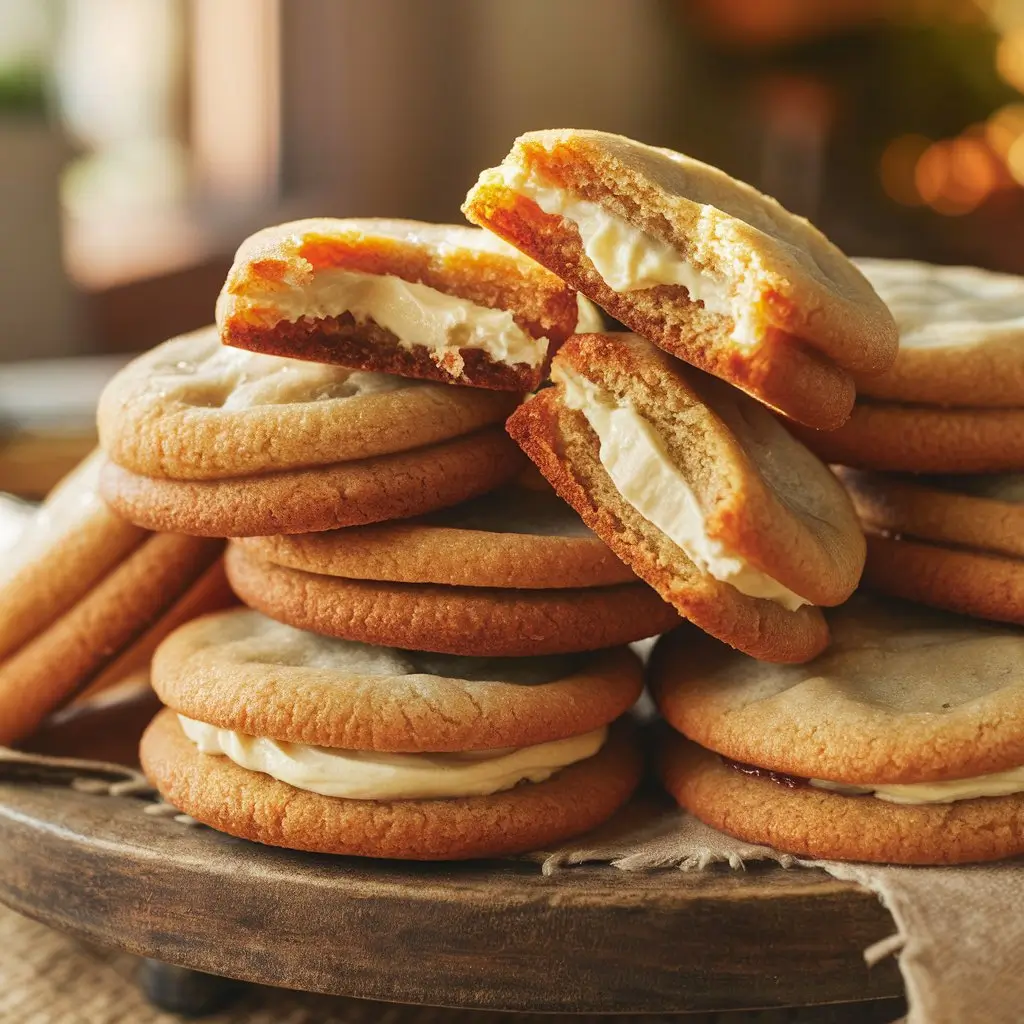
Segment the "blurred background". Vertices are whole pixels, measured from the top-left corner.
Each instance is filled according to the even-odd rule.
[[[460,200],[480,169],[499,161],[518,132],[564,126],[603,128],[685,151],[753,183],[819,224],[845,251],[1024,270],[1024,0],[345,0],[0,0],[0,467],[11,436],[45,428],[50,404],[87,425],[97,382],[126,354],[211,320],[214,300],[236,244],[258,226],[300,216],[385,214],[458,221]],[[60,358],[44,372],[15,361]],[[31,475],[31,445],[21,467]]]

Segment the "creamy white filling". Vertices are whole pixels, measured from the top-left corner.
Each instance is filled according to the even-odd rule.
[[[594,202],[573,197],[563,189],[545,179],[534,170],[506,164],[501,166],[502,182],[510,189],[536,203],[544,213],[564,217],[577,226],[587,255],[597,272],[609,287],[620,293],[651,288],[660,285],[680,285],[686,288],[692,301],[701,301],[708,311],[733,317],[736,323],[733,339],[741,344],[755,341],[748,319],[731,296],[729,283],[702,270],[682,258],[674,246],[638,228]]]
[[[559,373],[566,405],[583,413],[600,441],[600,459],[619,493],[632,507],[682,549],[698,568],[748,596],[774,601],[791,611],[811,603],[726,548],[719,539],[709,536],[704,513],[693,490],[671,459],[664,443],[652,426],[631,405],[620,402],[586,378],[562,368]]]
[[[812,786],[846,795],[869,795],[888,802],[907,805],[924,804],[944,804],[979,798],[1007,796],[1024,792],[1024,766],[1005,771],[971,778],[923,783],[854,785],[814,779],[808,780]]]
[[[541,365],[547,353],[548,339],[534,338],[516,324],[510,311],[480,306],[467,300],[446,294],[421,283],[409,282],[393,275],[377,275],[335,268],[317,270],[312,280],[300,289],[270,292],[260,297],[280,312],[281,320],[293,322],[305,317],[316,319],[340,316],[348,312],[360,323],[370,320],[395,334],[404,349],[420,344],[440,354],[464,348],[484,350],[493,360],[513,364]]]
[[[183,731],[202,753],[225,756],[241,767],[268,775],[291,786],[330,797],[363,800],[431,799],[488,795],[512,788],[520,782],[542,782],[561,769],[598,753],[607,736],[606,727],[582,735],[523,748],[451,753],[389,753],[334,749],[249,736],[178,715]]]

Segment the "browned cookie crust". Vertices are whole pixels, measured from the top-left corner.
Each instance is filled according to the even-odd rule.
[[[806,606],[793,613],[772,601],[752,598],[700,571],[682,550],[622,499],[600,461],[595,438],[582,413],[568,409],[558,400],[557,389],[547,389],[520,407],[508,422],[508,430],[556,490],[617,555],[685,617],[724,642],[757,657],[772,661],[805,661],[819,652],[828,642],[828,629],[819,609]]]
[[[109,662],[140,637],[186,591],[219,556],[223,546],[220,542],[172,535],[150,537],[53,624],[0,663],[0,743],[10,743],[32,731],[44,717],[94,679]]]
[[[826,430],[840,425],[849,413],[855,393],[850,371],[878,372],[893,362],[898,337],[890,314],[863,276],[843,254],[805,220],[790,215],[773,200],[720,171],[684,156],[603,132],[566,130],[528,133],[517,140],[503,167],[534,169],[572,196],[593,202],[676,249],[681,255],[728,282],[736,275],[758,319],[758,336],[754,345],[737,344],[732,338],[735,319],[690,299],[687,288],[671,284],[617,293],[602,280],[585,252],[577,225],[557,215],[546,214],[533,201],[510,190],[499,170],[485,171],[462,207],[469,219],[495,232],[549,268],[625,324],[673,354],[723,378],[800,421]]]
[[[316,534],[248,538],[237,542],[257,558],[279,565],[332,576],[381,581],[521,589],[557,589],[612,585],[636,581],[636,577],[596,535],[590,533],[572,509],[553,494],[517,486],[504,488],[473,501],[411,521],[397,521]]]
[[[439,361],[432,360],[430,348],[422,345],[403,348],[394,333],[371,321],[357,323],[349,313],[342,316],[279,322],[272,327],[241,325],[231,330],[227,343],[235,347],[268,354],[344,366],[449,384],[470,386],[483,389],[524,393],[536,389],[546,377],[549,359],[537,368],[524,363],[508,364],[493,359],[481,349],[462,348],[456,353],[448,353]]]
[[[790,430],[825,461],[861,469],[918,473],[987,473],[1012,472],[1024,469],[1024,409],[958,409],[893,404],[866,400],[857,403],[849,420],[837,430],[822,432],[791,424]]]
[[[679,622],[678,614],[644,583],[570,590],[509,590],[349,580],[286,568],[258,560],[239,547],[230,548],[227,559],[228,577],[235,591],[246,604],[275,619],[306,630],[377,645],[470,656],[521,656],[589,651],[631,642],[668,630]]]
[[[449,860],[501,856],[536,849],[597,827],[627,801],[639,782],[643,761],[627,729],[613,728],[606,745],[593,757],[569,766],[542,783],[524,783],[507,791],[484,797],[379,802],[334,798],[295,789],[268,776],[241,768],[224,757],[202,754],[185,737],[172,711],[161,711],[143,737],[140,754],[145,773],[170,803],[217,830],[264,844],[324,853],[420,860]]]
[[[836,472],[852,497],[859,516],[871,530],[1024,558],[1024,503],[963,493],[953,489],[954,480],[947,485],[929,479],[880,474],[837,467]]]
[[[1024,853],[1024,795],[974,799],[934,805],[897,805],[869,796],[848,796],[808,786],[788,787],[770,779],[750,776],[725,764],[718,755],[666,730],[660,761],[660,775],[671,796],[703,822],[746,841],[767,845],[784,852],[815,858],[922,865],[958,864],[1003,859]]]
[[[116,511],[131,522],[148,528],[204,536],[227,537],[315,532],[417,515],[466,500],[486,492],[514,477],[522,468],[523,458],[502,429],[494,426],[453,440],[408,452],[323,467],[226,480],[181,481],[143,477],[108,462],[101,477],[101,494]]]
[[[1024,560],[982,552],[957,549],[937,544],[868,534],[868,556],[864,578],[865,585],[882,593],[981,618],[1024,625]]]
[[[239,351],[221,345],[213,326],[172,339],[135,359],[110,381],[99,401],[98,422],[101,445],[112,462],[143,476],[181,480],[230,479],[372,458],[436,444],[501,422],[516,405],[517,396],[474,389],[459,389]]]
[[[259,351],[458,384],[517,391],[532,390],[544,380],[551,355],[576,326],[577,306],[574,292],[556,277],[496,240],[471,227],[374,218],[341,220],[322,218],[284,224],[258,232],[241,245],[218,302],[217,321],[225,344]],[[535,367],[495,360],[482,350],[467,348],[436,354],[421,344],[404,350],[394,334],[371,321],[357,323],[351,315],[288,319],[275,302],[273,291],[295,292],[313,284],[319,271],[341,270],[392,276],[492,309],[507,309],[524,333],[549,340],[548,357]]]
[[[1024,632],[1014,627],[968,619],[916,605],[861,593],[841,608],[828,612],[833,644],[816,660],[798,667],[763,664],[722,647],[689,627],[660,639],[649,661],[649,683],[660,712],[673,727],[704,747],[734,760],[801,777],[823,778],[853,784],[906,784],[968,778],[1017,768],[1024,763]]]
[[[162,644],[153,663],[153,684],[164,703],[187,717],[245,734],[324,747],[392,752],[447,752],[530,746],[593,731],[625,713],[640,695],[642,684],[640,660],[626,648],[613,648],[574,657],[479,659],[377,648],[297,630],[246,609],[203,617],[182,627]]]

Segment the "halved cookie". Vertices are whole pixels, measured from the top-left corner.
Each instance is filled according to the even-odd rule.
[[[1024,469],[1024,408],[949,408],[894,403],[866,399],[857,401],[850,419],[835,431],[818,431],[792,424],[790,428],[794,435],[827,462],[864,469],[914,473],[1012,473]]]
[[[424,383],[382,373],[363,372],[246,352],[222,346],[213,326],[168,341],[133,361],[111,380],[99,401],[98,420],[101,447],[113,462],[136,475],[175,480],[231,479],[366,459],[417,449],[453,439],[501,422],[517,404],[517,396]]]
[[[110,461],[103,468],[100,481],[103,498],[123,517],[146,528],[202,536],[231,537],[312,532],[412,516],[461,502],[484,493],[517,476],[525,460],[500,426],[494,426],[422,448],[324,466],[214,480],[164,479],[138,475]]]
[[[725,642],[765,660],[800,661],[815,656],[827,643],[827,629],[817,605],[839,604],[856,586],[864,560],[864,539],[848,497],[828,469],[795,440],[762,407],[731,388],[680,363],[634,335],[577,335],[558,354],[551,370],[556,385],[523,404],[510,418],[507,429],[557,490],[616,554],[687,618]]]
[[[412,377],[500,390],[531,391],[545,379],[551,354],[575,328],[578,314],[575,294],[560,279],[487,233],[470,227],[376,218],[343,220],[323,218],[287,223],[260,231],[242,243],[216,306],[221,339],[230,346]]]
[[[649,587],[639,582],[610,586],[563,589],[507,589],[384,582],[343,578],[288,568],[260,560],[243,547],[230,545],[226,564],[233,589],[245,603],[271,617],[303,629],[367,643],[470,656],[520,656],[585,651],[632,642],[669,630],[680,623],[678,614]]]
[[[766,666],[716,645],[689,629],[660,640],[651,661],[651,683],[656,702],[669,723],[694,743],[670,742],[661,770],[670,792],[702,820],[751,841],[769,843],[789,852],[825,857],[910,863],[951,863],[1007,857],[1024,852],[1024,669],[1024,633],[1012,627],[984,624],[907,604],[859,595],[829,615],[834,644],[805,667]]]
[[[455,586],[538,589],[606,586],[635,581],[636,577],[582,521],[572,509],[551,492],[527,486],[509,486],[474,500],[412,520],[389,522],[316,534],[246,538],[238,543],[262,561],[319,574],[356,579]]]
[[[891,401],[953,407],[995,408],[1024,408],[1024,278],[971,267],[934,265],[902,260],[860,259],[854,261],[892,311],[900,334],[900,348],[895,363],[882,374],[857,380],[858,393]]]
[[[321,852],[413,859],[455,859],[520,852],[597,826],[627,800],[640,778],[641,757],[623,724],[609,726],[638,696],[642,679],[638,660],[628,650],[603,651],[575,658],[463,659],[369,646],[302,632],[250,612],[232,612],[197,620],[167,639],[154,660],[153,677],[158,694],[170,705],[148,728],[139,751],[146,773],[169,802],[213,827],[263,843]]]
[[[122,522],[107,510],[97,495],[98,459],[93,455],[61,483],[27,526],[13,560],[9,554],[0,569],[0,743],[10,743],[30,733],[48,714],[78,693],[105,678],[108,670],[154,627],[217,561],[223,548],[222,542],[169,535],[153,535]]]
[[[598,131],[550,130],[521,135],[501,166],[483,172],[462,208],[470,220],[493,231],[560,276],[622,322],[676,356],[726,380],[796,420],[821,429],[834,429],[848,417],[854,398],[853,373],[874,374],[893,364],[898,338],[891,314],[858,269],[808,221],[788,213],[774,200],[717,169],[683,155]]]

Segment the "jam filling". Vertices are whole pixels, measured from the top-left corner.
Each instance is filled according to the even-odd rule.
[[[721,760],[729,767],[744,774],[754,777],[766,779],[790,789],[802,788],[810,785],[808,779],[741,762],[722,756]]]

